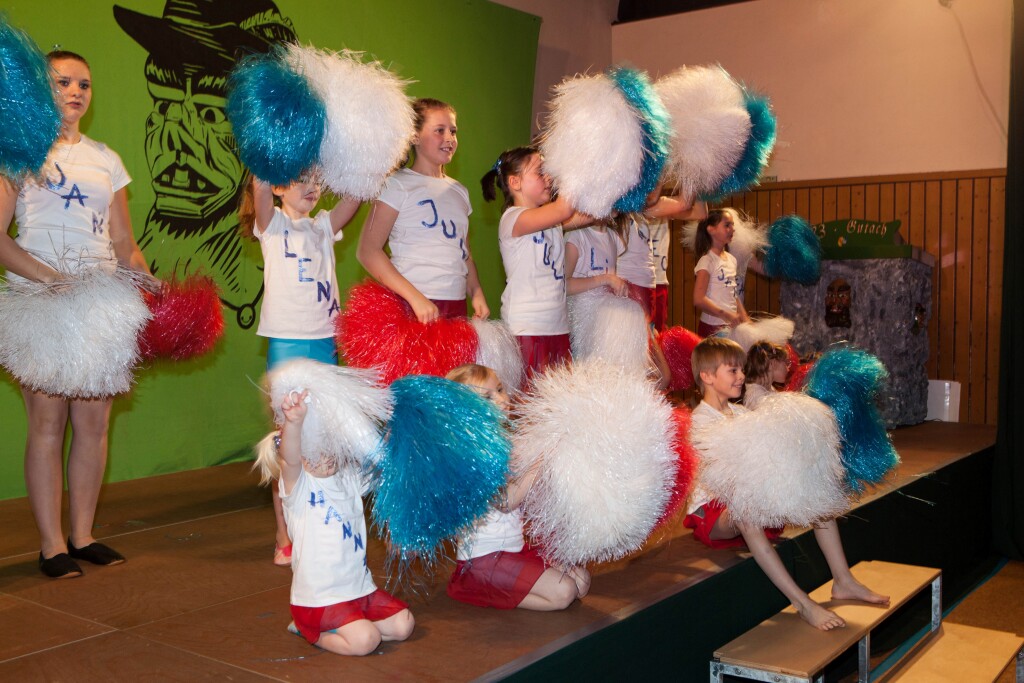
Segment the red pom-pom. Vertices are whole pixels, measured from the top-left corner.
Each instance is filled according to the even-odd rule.
[[[807,374],[813,365],[813,363],[805,363],[797,365],[791,372],[787,380],[785,388],[786,391],[799,391],[803,388]]]
[[[439,319],[427,324],[419,323],[399,296],[376,282],[369,280],[351,288],[346,308],[336,321],[335,338],[348,366],[359,368],[376,368],[381,372],[381,383],[389,384],[400,377],[412,374],[443,376],[459,365],[474,362],[477,353],[478,337],[471,323],[465,319]]]
[[[691,414],[689,410],[683,407],[673,409],[673,421],[675,429],[675,437],[673,443],[673,447],[678,459],[678,466],[675,480],[670,498],[662,515],[656,524],[656,530],[674,517],[685,503],[693,481],[697,467],[697,454],[689,439],[689,432],[691,420]]]
[[[694,348],[699,344],[702,338],[694,332],[680,326],[674,326],[661,333],[660,340],[666,360],[671,372],[670,391],[680,391],[688,389],[695,383],[692,373],[691,359]]]
[[[160,358],[183,360],[203,355],[211,350],[224,333],[224,322],[218,288],[212,278],[200,275],[191,275],[182,281],[172,280],[164,284],[159,293],[145,293],[145,300],[154,317],[147,323],[139,338],[140,355],[145,359]]]
[[[800,364],[800,359],[794,348],[790,344],[786,343],[785,348],[788,358],[788,373],[792,373]]]

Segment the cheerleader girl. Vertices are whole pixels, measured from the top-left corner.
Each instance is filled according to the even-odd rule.
[[[570,357],[569,327],[567,314],[563,238],[563,229],[581,227],[593,220],[577,212],[562,198],[551,200],[551,179],[542,171],[542,157],[535,147],[520,147],[502,152],[492,169],[481,179],[484,198],[489,201],[496,199],[496,187],[504,196],[504,212],[499,223],[499,246],[506,274],[506,287],[502,295],[501,316],[518,340],[529,377],[551,364],[567,361]]]
[[[458,146],[455,110],[448,104],[435,99],[422,98],[414,102],[416,133],[413,141],[415,154],[412,166],[400,170],[389,179],[381,195],[373,204],[359,240],[357,258],[372,276],[405,300],[418,320],[425,323],[440,317],[466,317],[466,296],[471,297],[475,318],[487,319],[489,311],[469,247],[468,220],[471,210],[467,188],[445,174],[445,165],[450,163]],[[390,250],[390,259],[384,249],[386,244]]]
[[[789,359],[786,349],[780,345],[765,341],[754,343],[748,351],[743,370],[746,380],[743,401],[745,407],[752,410],[767,396],[775,391],[775,384],[783,385],[786,381],[789,368]]]
[[[619,227],[616,221],[609,225],[594,225],[570,232],[565,239],[565,269],[567,274],[566,289],[568,295],[574,295],[597,287],[606,286],[617,296],[625,296],[629,294],[628,283],[617,274],[617,261],[621,254],[623,242],[629,237]]]
[[[573,567],[563,571],[546,565],[534,549],[524,543],[523,520],[519,507],[533,482],[537,472],[525,472],[508,484],[503,501],[478,522],[472,533],[458,544],[457,565],[447,587],[447,594],[455,600],[483,607],[506,609],[516,608],[543,611],[563,610],[588,593],[591,577],[586,569]],[[506,411],[509,407],[509,398],[496,373],[489,368],[475,364],[466,364],[456,368],[447,375],[448,379],[471,387]]]
[[[712,336],[725,327],[731,327],[743,322],[748,322],[749,318],[739,295],[736,260],[728,250],[728,244],[732,240],[734,229],[734,217],[729,209],[714,209],[698,224],[695,240],[695,255],[698,260],[695,267],[694,305],[701,313],[697,333],[703,337]]]

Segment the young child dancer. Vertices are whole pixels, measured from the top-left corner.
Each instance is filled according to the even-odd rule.
[[[613,228],[606,225],[594,225],[570,232],[565,238],[564,251],[565,270],[567,274],[566,289],[568,295],[573,295],[602,286],[608,286],[616,296],[626,296],[629,292],[628,283],[617,274],[617,262],[623,247],[623,240],[617,227]]]
[[[762,341],[754,344],[747,353],[743,371],[747,381],[743,397],[743,405],[750,410],[756,409],[757,405],[767,396],[775,391],[775,384],[785,384],[789,368],[789,359],[785,347],[766,341]]]
[[[721,329],[750,321],[739,294],[736,259],[728,251],[728,244],[733,239],[734,221],[731,211],[726,209],[713,209],[698,225],[695,241],[695,255],[698,260],[695,267],[694,305],[701,313],[697,332],[702,338],[714,335]]]
[[[286,360],[301,357],[336,365],[337,353],[333,337],[335,317],[340,309],[335,263],[334,243],[342,238],[342,230],[359,208],[360,202],[342,198],[331,211],[321,210],[314,219],[309,215],[321,197],[320,187],[314,178],[306,177],[285,187],[273,187],[255,177],[243,197],[239,212],[241,229],[251,230],[260,243],[264,261],[264,292],[257,334],[268,338],[267,371]],[[272,493],[277,527],[274,563],[283,567],[291,564],[291,546],[281,509],[281,503],[275,486]],[[281,207],[275,207],[275,197],[279,198]]]
[[[466,294],[471,298],[475,318],[487,319],[489,311],[469,247],[468,220],[471,209],[468,192],[465,187],[445,174],[445,165],[451,161],[458,146],[455,110],[448,103],[424,98],[414,102],[416,133],[413,141],[415,153],[412,167],[399,170],[389,179],[381,195],[373,204],[359,240],[356,257],[373,277],[404,299],[420,322],[426,323],[438,318],[466,317]],[[386,243],[390,249],[390,259],[384,249]]]
[[[823,631],[846,625],[843,619],[833,612],[812,601],[790,576],[769,539],[770,531],[734,520],[726,509],[717,501],[711,500],[697,481],[694,487],[684,525],[694,529],[695,538],[715,548],[711,541],[734,540],[741,536],[761,568],[772,582],[790,601],[804,620]],[[693,353],[692,366],[701,401],[693,411],[691,429],[710,428],[728,428],[728,418],[746,412],[745,407],[729,402],[740,397],[744,380],[742,365],[746,356],[739,345],[729,339],[710,337],[698,344]],[[836,522],[832,519],[815,527],[814,534],[833,576],[832,598],[855,600],[876,604],[888,604],[889,598],[873,592],[854,578],[849,569]]]
[[[551,201],[551,179],[543,172],[541,154],[534,147],[519,147],[502,153],[491,170],[481,180],[484,198],[488,201],[496,199],[496,186],[504,194],[504,212],[499,223],[499,245],[506,274],[506,287],[502,295],[501,316],[518,340],[528,376],[541,372],[549,365],[570,360],[569,324],[567,315],[563,239],[563,229],[579,228],[592,221],[589,217],[579,214],[562,198]]]
[[[293,573],[290,598],[293,623],[288,628],[320,648],[342,655],[366,655],[376,650],[381,641],[402,641],[411,635],[416,623],[406,604],[376,587],[366,563],[367,532],[361,496],[362,488],[359,475],[349,472],[339,472],[336,465],[313,468],[301,457],[301,431],[308,409],[306,392],[293,392],[281,401],[284,420],[279,437],[270,436],[261,443],[256,464],[264,482],[277,480],[289,533],[294,542]]]
[[[534,480],[536,472],[525,472],[508,484],[503,501],[483,518],[471,534],[458,545],[458,562],[446,590],[452,599],[483,607],[506,609],[516,608],[543,611],[562,610],[587,594],[590,584],[590,576],[586,569],[573,567],[564,572],[547,566],[533,548],[525,545],[522,515],[518,509]],[[470,386],[504,410],[509,410],[509,398],[496,373],[489,368],[475,364],[466,364],[456,368],[447,375],[447,379]]]

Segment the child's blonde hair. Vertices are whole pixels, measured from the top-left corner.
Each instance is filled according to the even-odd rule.
[[[461,384],[475,386],[481,386],[486,382],[497,377],[496,371],[488,367],[474,363],[468,363],[459,366],[450,371],[445,378],[451,381]]]
[[[701,373],[706,372],[714,373],[722,364],[733,364],[741,367],[745,361],[746,355],[741,346],[736,342],[726,338],[713,336],[704,339],[695,347],[691,357],[691,369],[695,384],[696,394],[691,402],[698,405],[703,398],[704,386],[701,377]]]
[[[256,459],[252,467],[252,471],[258,471],[261,476],[260,483],[261,487],[279,479],[281,474],[280,464],[278,460],[278,449],[280,442],[280,431],[272,431],[255,446]]]
[[[772,361],[778,361],[788,364],[788,354],[784,346],[767,341],[759,341],[752,346],[747,354],[743,369],[744,374],[750,382],[761,384],[765,384],[765,380],[769,379],[769,375]]]

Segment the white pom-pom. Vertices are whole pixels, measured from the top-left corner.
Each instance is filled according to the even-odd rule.
[[[133,380],[133,369],[138,360],[138,335],[152,316],[138,289],[141,275],[120,268],[111,272],[101,267],[82,267],[59,282],[49,284],[12,279],[0,294],[0,363],[10,371],[21,385],[36,391],[76,399],[106,397],[128,392]]]
[[[652,384],[632,373],[600,361],[585,361],[548,370],[534,379],[533,393],[521,407],[513,437],[514,468],[521,472],[536,466],[537,477],[521,508],[531,531],[546,558],[556,565],[579,565],[618,558],[640,547],[663,512],[673,488],[677,463],[672,447],[674,432],[671,408],[654,389]]]
[[[741,277],[746,272],[750,259],[762,252],[767,244],[767,234],[756,222],[744,220],[739,212],[733,210],[734,224],[734,232],[733,237],[728,247],[729,252],[737,259],[737,272]]]
[[[599,287],[568,297],[568,310],[572,355],[575,360],[599,359],[632,372],[645,373],[650,365],[647,321],[641,306],[630,298],[615,296],[607,287]]]
[[[697,229],[699,222],[697,221],[686,221],[683,226],[680,236],[680,243],[684,247],[692,252],[695,251],[695,245]]]
[[[698,67],[683,67],[660,79],[654,86],[672,119],[671,150],[666,172],[669,178],[678,182],[681,195],[685,197],[695,197],[714,190],[736,165],[745,149],[751,128],[750,117],[746,107],[742,87],[719,66],[702,66]]]
[[[335,461],[341,468],[353,467],[361,470],[368,458],[376,452],[380,443],[381,425],[390,415],[392,404],[390,392],[377,384],[377,372],[370,370],[362,370],[325,364],[308,359],[294,359],[280,365],[268,374],[271,404],[276,424],[283,424],[284,416],[281,407],[284,398],[291,392],[309,391],[309,408],[302,427],[302,457],[314,467],[326,461]]]
[[[362,53],[345,50],[337,54],[292,44],[287,46],[289,66],[307,78],[315,91],[325,104],[327,112],[327,127],[320,151],[320,168],[325,182],[335,194],[368,201],[378,195],[388,175],[400,164],[407,152],[414,133],[414,113],[404,89],[408,82],[400,79],[377,62],[362,62]]]
[[[639,118],[611,79],[604,75],[570,78],[555,87],[555,94],[550,104],[550,113],[539,146],[544,157],[544,170],[552,177],[555,188],[573,207],[582,212],[600,218],[610,215],[614,203],[639,182],[644,152],[642,131]]]
[[[507,392],[512,393],[518,391],[524,381],[524,370],[521,352],[517,340],[505,323],[500,320],[486,320],[472,319],[472,323],[477,333],[479,342],[477,352],[476,363],[492,369],[498,376]]]
[[[834,416],[825,404],[798,392],[781,392],[765,397],[756,410],[738,415],[725,422],[719,421],[691,431],[691,442],[700,452],[700,484],[707,492],[724,503],[736,520],[765,528],[787,525],[805,526],[831,518],[846,511],[849,504],[843,481],[844,472],[839,453],[840,437]]]
[[[766,341],[780,345],[786,345],[792,337],[795,327],[794,321],[781,316],[777,316],[740,324],[731,329],[729,333],[729,338],[736,342],[743,348],[744,352],[748,352],[753,345],[760,341]]]

